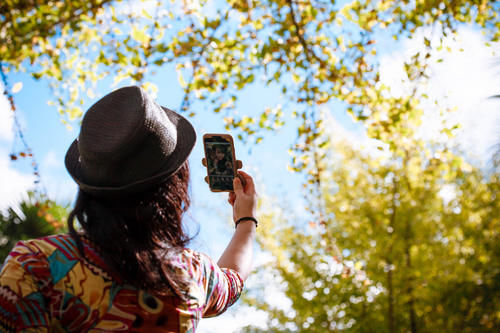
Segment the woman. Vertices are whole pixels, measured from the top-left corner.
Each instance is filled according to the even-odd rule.
[[[108,94],[91,107],[84,116],[79,137],[70,147],[65,158],[66,167],[80,188],[76,203],[68,219],[69,234],[54,235],[40,239],[19,242],[8,256],[0,274],[0,332],[194,332],[201,318],[220,314],[237,300],[251,268],[252,246],[257,222],[255,218],[255,191],[252,178],[244,172],[239,173],[246,181],[245,188],[236,176],[233,191],[229,197],[237,227],[233,237],[217,264],[204,254],[185,248],[189,239],[183,230],[181,218],[190,204],[188,192],[189,170],[187,159],[194,145],[196,137],[193,127],[187,120],[176,113],[158,105],[140,87],[125,87]],[[81,228],[75,229],[75,219]]]

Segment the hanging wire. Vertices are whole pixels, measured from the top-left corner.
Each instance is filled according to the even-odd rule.
[[[0,74],[4,88],[3,94],[9,102],[13,117],[14,123],[14,127],[15,137],[14,142],[10,156],[11,161],[15,161],[21,158],[29,158],[31,161],[31,166],[33,170],[33,174],[35,177],[34,183],[35,185],[35,192],[45,195],[47,192],[42,182],[40,172],[39,165],[36,160],[32,150],[30,146],[29,146],[25,137],[16,112],[16,108],[13,95],[9,91],[9,86],[7,77],[4,71],[4,66],[2,62],[0,62]],[[14,149],[17,137],[23,146],[23,150],[16,153]]]

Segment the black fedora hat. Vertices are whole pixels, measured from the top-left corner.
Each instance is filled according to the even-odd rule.
[[[130,86],[115,90],[95,103],[84,115],[79,136],[71,145],[66,153],[65,164],[69,173],[83,191],[97,196],[106,197],[123,196],[143,191],[163,182],[180,168],[188,157],[196,141],[196,133],[190,122],[177,113],[159,105],[139,86]]]

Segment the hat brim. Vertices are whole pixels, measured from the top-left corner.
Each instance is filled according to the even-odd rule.
[[[82,179],[80,156],[78,148],[78,140],[74,140],[67,152],[65,158],[65,164],[66,168],[81,190],[90,194],[101,197],[119,197],[141,192],[146,190],[165,181],[180,168],[187,159],[191,152],[196,142],[196,133],[192,125],[187,119],[175,112],[165,107],[161,106],[172,123],[177,129],[177,143],[175,149],[169,157],[168,162],[163,169],[156,174],[145,179],[135,181],[125,185],[116,187],[95,186],[85,183]]]

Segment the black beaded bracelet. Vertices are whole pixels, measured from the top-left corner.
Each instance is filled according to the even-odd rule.
[[[239,219],[235,221],[235,228],[237,228],[238,224],[241,222],[245,220],[248,220],[254,222],[256,227],[258,226],[258,221],[253,217],[243,217],[239,218]]]

